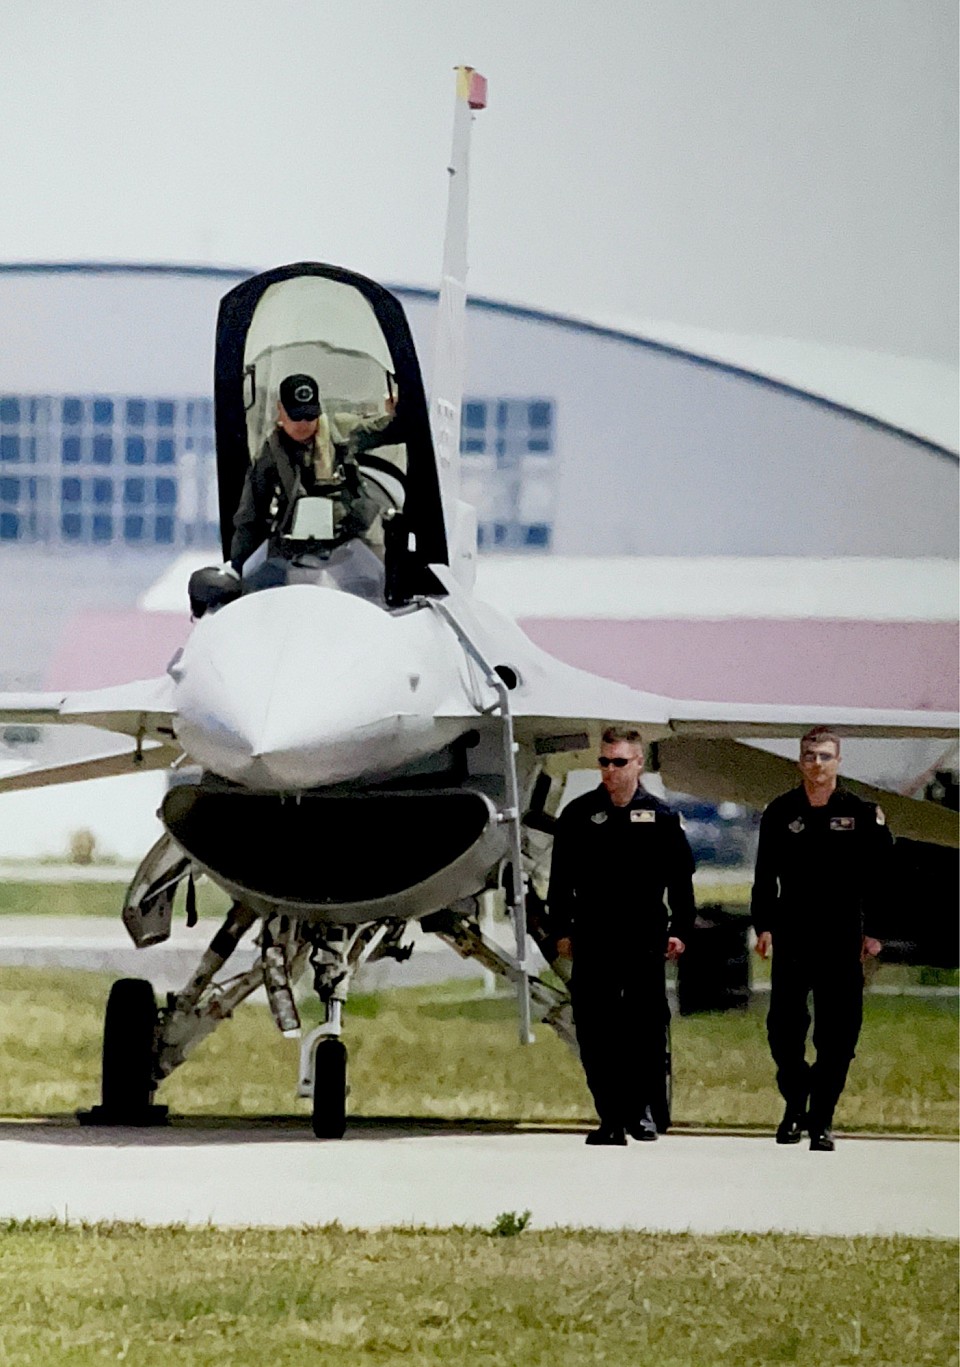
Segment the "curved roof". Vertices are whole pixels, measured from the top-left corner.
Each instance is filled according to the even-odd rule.
[[[956,365],[914,356],[904,357],[799,338],[723,333],[663,320],[584,319],[500,300],[471,296],[467,301],[470,308],[521,318],[678,355],[696,364],[715,366],[824,404],[902,435],[955,460],[960,446],[960,373]],[[256,273],[246,268],[158,263],[86,262],[0,263],[0,277],[5,274],[133,274],[194,276],[238,282]],[[437,290],[391,283],[386,287],[402,298],[436,300]]]

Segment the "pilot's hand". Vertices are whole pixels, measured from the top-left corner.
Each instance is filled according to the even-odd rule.
[[[556,942],[556,953],[558,958],[572,959],[573,955],[572,942],[569,937],[559,937]]]
[[[875,957],[879,955],[883,948],[883,943],[873,937],[863,936],[861,961],[865,961],[868,958]]]
[[[763,931],[757,937],[755,951],[761,959],[765,959],[769,957],[772,946],[772,934],[768,931]]]
[[[670,936],[667,941],[666,956],[667,960],[676,961],[684,952],[686,947],[684,942],[676,936]]]

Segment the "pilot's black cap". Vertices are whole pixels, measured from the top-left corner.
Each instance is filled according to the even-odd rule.
[[[285,378],[281,383],[279,389],[279,400],[287,414],[293,421],[302,421],[317,418],[320,412],[319,393],[317,383],[311,376],[304,374],[293,374]]]

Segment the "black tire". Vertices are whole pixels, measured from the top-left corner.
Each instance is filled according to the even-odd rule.
[[[670,1016],[669,1005],[667,1003],[664,1038],[665,1048],[663,1082],[662,1090],[651,1099],[651,1112],[659,1134],[666,1133],[671,1123],[672,1085],[672,1064]]]
[[[346,1129],[347,1072],[347,1050],[341,1039],[335,1038],[321,1039],[315,1053],[313,1099],[311,1122],[314,1135],[322,1139],[341,1139]]]
[[[122,979],[113,984],[108,999],[105,1014],[102,1059],[102,1101],[104,1110],[119,1117],[142,1118],[151,1106],[156,1086],[154,1072],[157,1008],[151,983],[141,979]]]

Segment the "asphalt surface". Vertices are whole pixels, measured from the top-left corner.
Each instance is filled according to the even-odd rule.
[[[301,1226],[338,1221],[347,1226],[491,1224],[501,1212],[530,1210],[534,1227],[575,1226],[703,1233],[789,1231],[815,1235],[897,1234],[957,1238],[960,1195],[956,1144],[937,1141],[841,1138],[833,1155],[777,1146],[770,1137],[670,1133],[654,1143],[602,1150],[585,1146],[582,1132],[501,1127],[438,1127],[399,1121],[359,1122],[342,1141],[316,1141],[302,1120],[287,1119],[270,1125],[196,1120],[149,1131],[91,1130],[60,1122],[0,1123],[0,1218],[58,1218],[76,1221],[121,1220],[152,1224]]]

